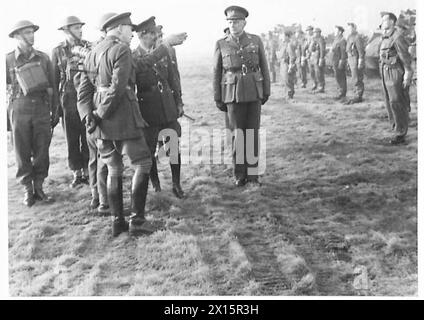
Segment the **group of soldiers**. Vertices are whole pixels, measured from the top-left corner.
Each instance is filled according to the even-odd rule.
[[[52,59],[46,54],[33,48],[34,33],[40,28],[29,21],[19,21],[8,35],[16,40],[17,48],[6,55],[8,102],[8,114],[14,139],[18,179],[24,188],[24,205],[31,206],[37,201],[49,203],[52,199],[43,192],[43,182],[48,175],[49,163],[49,148],[55,126],[61,119],[68,147],[68,166],[73,172],[72,188],[85,183],[90,185],[92,196],[90,208],[102,214],[112,214],[112,236],[128,231],[133,235],[149,234],[161,227],[145,218],[145,207],[149,179],[157,193],[161,191],[155,154],[169,142],[177,141],[177,152],[171,152],[170,161],[173,193],[179,198],[185,197],[180,183],[181,159],[178,140],[181,135],[181,127],[178,120],[184,113],[180,77],[174,46],[182,44],[188,35],[184,32],[163,38],[161,26],[156,25],[154,16],[135,26],[128,13],[110,13],[103,15],[99,24],[100,39],[92,44],[82,39],[83,22],[75,16],[67,17],[59,28],[64,34],[65,40],[52,50]],[[283,41],[268,54],[260,37],[244,31],[249,12],[240,6],[229,6],[224,12],[228,25],[223,38],[217,41],[214,54],[213,86],[215,106],[225,113],[227,126],[232,130],[232,153],[234,169],[234,183],[238,188],[248,184],[258,185],[259,139],[261,108],[271,96],[271,81],[275,81],[275,70],[269,68],[273,60],[278,59],[289,99],[294,95],[294,75],[299,69],[303,88],[307,86],[307,70],[310,70],[315,92],[324,92],[325,43],[319,28],[307,27],[308,36],[304,38],[302,30],[297,30],[295,39],[291,33],[285,33]],[[408,127],[409,99],[408,91],[411,79],[410,57],[405,49],[403,35],[395,29],[396,15],[386,12],[382,17],[383,40],[380,49],[382,80],[388,113],[395,135],[390,143],[397,144],[404,142]],[[344,28],[336,26],[336,40],[332,48],[339,93],[336,98],[341,99],[346,96],[346,61],[350,66],[355,82],[355,96],[349,103],[362,101],[364,60],[363,47],[355,25],[351,22],[347,42],[343,37]],[[123,197],[123,155],[127,156],[134,170],[131,188],[131,215],[128,223],[124,218]],[[132,53],[130,47],[134,31],[138,35],[139,45]]]
[[[308,26],[305,34],[299,26],[294,33],[290,30],[284,31],[281,37],[270,30],[268,37],[264,39],[269,66],[273,82],[275,82],[278,68],[279,67],[282,83],[288,99],[293,99],[298,78],[300,79],[302,88],[306,88],[308,80],[308,71],[313,82],[312,93],[324,93],[325,89],[326,43],[320,28]],[[404,143],[409,119],[410,106],[409,89],[413,75],[412,63],[413,63],[409,49],[409,44],[405,37],[406,24],[391,12],[381,12],[382,22],[379,28],[384,32],[379,48],[380,72],[383,84],[383,92],[392,129],[396,132],[390,143],[395,145]],[[358,32],[357,24],[349,22],[345,28],[339,25],[334,26],[334,40],[329,51],[331,64],[337,84],[337,93],[333,99],[341,101],[345,104],[355,104],[363,101],[365,64],[365,44],[364,39]],[[353,97],[346,100],[347,90],[347,75],[348,67],[351,74],[353,89]],[[343,36],[347,30],[347,37]]]
[[[128,229],[133,236],[152,233],[160,227],[144,219],[149,177],[157,193],[161,190],[155,155],[155,150],[167,141],[160,136],[163,129],[172,129],[181,137],[181,128],[177,120],[184,112],[180,79],[174,46],[182,44],[187,37],[186,33],[176,34],[163,39],[162,26],[157,26],[154,16],[136,25],[131,22],[130,13],[108,13],[101,17],[99,27],[102,36],[94,45],[82,39],[82,28],[85,23],[75,16],[67,17],[59,28],[64,34],[64,41],[54,48],[50,59],[48,55],[33,48],[34,34],[40,27],[27,20],[19,21],[12,29],[9,36],[17,40],[17,48],[6,55],[8,102],[8,119],[10,120],[18,169],[16,176],[24,188],[24,204],[30,207],[37,201],[48,203],[53,200],[43,192],[43,182],[48,175],[49,163],[49,148],[55,126],[61,119],[67,143],[68,165],[73,173],[71,188],[84,184],[90,184],[92,196],[89,208],[101,214],[113,214],[112,232],[115,237]],[[125,153],[134,169],[131,191],[131,215],[129,223],[124,219],[122,176],[124,168],[122,158]],[[173,193],[179,198],[185,197],[180,182],[181,157],[179,150],[175,160],[171,162]],[[140,44],[134,52],[129,50],[134,30],[137,34]]]

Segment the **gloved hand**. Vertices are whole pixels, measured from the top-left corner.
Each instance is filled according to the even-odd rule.
[[[264,95],[264,97],[261,102],[262,102],[262,106],[263,105],[268,101],[269,97],[268,95]]]
[[[187,33],[186,32],[182,32],[184,33],[173,34],[163,39],[163,42],[171,46],[175,46],[180,45],[185,41],[187,37]]]
[[[178,117],[179,118],[183,116],[184,114],[184,107],[183,109],[184,104],[182,103],[178,103],[177,107]]]
[[[219,110],[223,112],[227,112],[228,110],[226,104],[225,104],[221,101],[216,101],[215,100],[216,106]]]
[[[86,117],[86,125],[88,133],[90,134],[94,132],[97,126],[100,122],[101,120],[99,116],[97,115],[96,111],[91,111],[93,112],[88,113]]]

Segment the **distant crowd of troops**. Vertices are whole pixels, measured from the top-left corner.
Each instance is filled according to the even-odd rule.
[[[305,29],[306,35],[299,26],[295,31],[285,31],[281,35],[272,31],[262,35],[267,55],[272,82],[276,82],[278,69],[280,73],[280,79],[283,85],[287,99],[293,99],[295,91],[295,85],[299,79],[301,83],[301,88],[306,88],[308,81],[308,72],[313,83],[312,93],[325,93],[325,75],[328,62],[330,62],[337,84],[337,93],[333,99],[341,101],[345,104],[355,104],[363,101],[366,45],[363,37],[359,34],[355,23],[351,22],[347,24],[347,37],[344,36],[345,30],[343,26],[334,26],[334,40],[329,50],[326,49],[326,42],[320,28],[309,26]],[[388,113],[392,126],[397,134],[389,141],[393,144],[401,144],[405,142],[404,138],[407,132],[407,120],[410,109],[409,90],[413,73],[412,64],[414,64],[409,50],[410,46],[404,34],[407,29],[405,22],[399,19],[392,13],[382,11],[381,15],[383,19],[380,29],[384,32],[378,49],[379,51],[380,75],[383,80],[383,89]],[[350,99],[346,99],[347,91],[347,81],[348,67],[351,75],[353,87],[353,95]],[[387,21],[391,21],[395,25],[388,29]],[[326,59],[328,54],[331,59]]]
[[[16,49],[6,55],[6,69],[8,108],[8,118],[13,136],[17,170],[16,177],[23,186],[24,196],[23,203],[30,208],[36,201],[48,203],[52,200],[42,189],[49,170],[49,149],[55,126],[61,121],[66,137],[68,165],[73,174],[71,188],[86,184],[91,187],[90,209],[102,214],[112,214],[112,236],[128,231],[133,235],[148,234],[164,227],[144,218],[149,179],[157,193],[161,190],[155,155],[157,150],[172,141],[172,132],[177,143],[177,152],[171,153],[172,192],[179,198],[185,197],[180,182],[181,158],[178,140],[181,135],[181,127],[177,119],[184,115],[181,84],[174,46],[182,44],[187,37],[187,33],[173,34],[163,39],[161,26],[156,25],[154,16],[135,26],[127,13],[109,13],[102,16],[98,27],[103,36],[93,44],[82,39],[83,22],[75,16],[67,17],[59,27],[66,39],[53,49],[51,57],[33,48],[34,34],[40,27],[27,20],[19,21],[10,31],[9,36],[17,41]],[[213,99],[217,108],[226,114],[228,127],[233,130],[232,151],[235,185],[240,188],[247,184],[259,187],[259,136],[261,109],[271,96],[271,82],[276,80],[275,62],[279,63],[282,79],[289,99],[293,99],[296,74],[299,70],[302,87],[306,89],[308,69],[313,80],[313,91],[321,94],[325,89],[325,42],[320,29],[308,27],[306,37],[299,28],[295,37],[287,31],[281,42],[267,41],[266,50],[260,37],[244,31],[249,12],[240,6],[230,6],[224,11],[228,26],[225,36],[216,42],[213,61]],[[380,49],[380,67],[387,108],[395,135],[389,142],[396,145],[405,142],[410,108],[408,91],[411,83],[411,60],[404,37],[395,27],[397,19],[393,13],[383,13],[381,27],[384,33]],[[350,22],[347,42],[343,37],[344,28],[336,26],[336,40],[332,47],[334,68],[339,91],[336,100],[346,97],[346,65],[349,64],[355,85],[355,96],[346,103],[359,103],[364,91],[364,46],[356,30],[356,25]],[[133,169],[129,223],[124,219],[123,192],[123,155],[127,156]],[[130,48],[133,32],[137,34],[139,45],[133,52]]]

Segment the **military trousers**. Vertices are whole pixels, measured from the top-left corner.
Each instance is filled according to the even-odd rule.
[[[338,62],[333,64],[333,68],[337,85],[338,96],[343,97],[345,97],[347,92],[347,82],[346,69],[344,66],[341,70],[339,67],[339,63]]]
[[[97,145],[97,139],[94,134],[86,133],[87,138],[87,142],[89,153],[88,169],[90,185],[91,190],[93,199],[99,199],[100,204],[108,204],[107,197],[107,181],[108,171],[107,166],[102,160]]]
[[[308,65],[306,61],[303,64],[299,62],[297,65],[299,76],[300,79],[303,85],[306,86],[307,84],[307,79]]]
[[[83,169],[88,167],[89,155],[88,145],[87,144],[86,129],[80,118],[77,108],[77,98],[76,93],[66,93],[62,99],[62,106],[63,110],[62,125],[64,129],[67,144],[68,162],[68,167],[73,171]]]
[[[148,146],[143,134],[141,136],[133,139],[121,140],[111,140],[97,139],[97,144],[101,160],[107,165],[108,171],[108,176],[122,176],[124,168],[123,163],[123,156],[126,155],[129,159],[132,166],[139,169],[135,171],[141,174],[148,174],[150,171],[152,163],[151,156]]]
[[[31,184],[35,181],[42,183],[48,175],[49,165],[49,148],[51,140],[50,109],[45,96],[41,96],[21,97],[11,100],[8,110],[14,142],[14,146],[17,168],[16,177],[21,184],[27,186]]]
[[[259,131],[260,125],[261,103],[260,101],[252,101],[254,102],[238,103],[231,103],[227,105],[228,109],[228,114],[230,126],[234,127],[234,134],[233,138],[232,151],[234,170],[234,175],[236,179],[256,178],[258,175],[259,149]]]
[[[295,90],[296,74],[296,70],[290,70],[290,73],[289,70],[289,64],[282,62],[280,67],[281,79],[283,87],[284,93],[287,97],[291,98],[294,96]]]
[[[384,64],[381,68],[382,82],[383,90],[387,112],[391,126],[394,128],[396,136],[402,137],[406,136],[408,129],[410,106],[409,90],[403,88],[403,82],[404,70],[399,64],[392,67]]]
[[[314,80],[314,85],[317,89],[318,90],[324,90],[325,88],[325,63],[323,66],[319,66],[319,64],[317,63],[312,63],[311,65],[311,69],[314,71],[311,71],[311,76],[313,72],[313,74],[316,76],[312,79]]]
[[[176,158],[180,152],[178,138],[182,137],[181,136],[181,127],[178,121],[174,120],[169,122],[162,125],[152,125],[143,129],[144,131],[145,139],[150,151],[152,157],[155,157],[155,153],[158,142],[162,145],[164,143],[170,143],[170,160],[172,164],[177,164],[180,158]]]
[[[354,87],[354,97],[357,98],[362,99],[364,91],[364,68],[360,69],[358,67],[358,59],[354,57],[349,57],[348,60],[349,66],[351,71],[351,75],[352,83]]]
[[[274,82],[276,82],[276,67],[274,62],[269,62],[269,69],[271,77],[271,81]]]

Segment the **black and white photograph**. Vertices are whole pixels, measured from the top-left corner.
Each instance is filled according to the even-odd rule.
[[[5,59],[4,114],[2,165],[2,269],[5,278],[4,295],[10,298],[182,298],[337,298],[365,299],[378,297],[419,299],[418,283],[419,240],[418,235],[418,99],[417,44],[419,38],[416,0],[299,0],[143,1],[24,0],[2,2],[2,34]],[[246,316],[256,310],[232,309]]]

